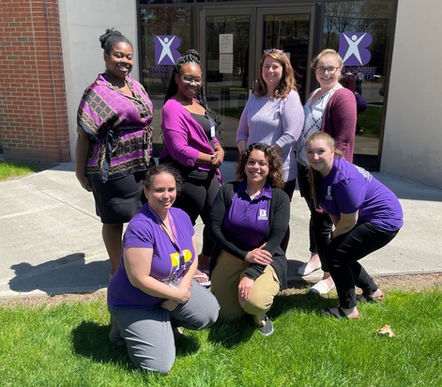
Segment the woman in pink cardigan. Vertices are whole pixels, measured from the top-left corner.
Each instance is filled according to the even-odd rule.
[[[309,183],[307,179],[307,167],[308,163],[304,145],[308,136],[317,131],[323,131],[331,135],[334,139],[336,148],[340,150],[347,161],[352,162],[353,158],[357,112],[356,100],[353,92],[339,83],[343,66],[343,60],[335,50],[325,49],[313,60],[312,67],[320,87],[312,92],[304,107],[305,120],[303,131],[296,145],[298,169],[298,182],[301,194],[305,199],[311,212],[309,233],[310,237],[310,260],[302,265],[297,272],[302,276],[308,275],[322,268],[324,272],[323,279],[310,288],[313,293],[326,294],[335,287],[334,283],[322,255],[330,239],[333,226],[330,217],[313,206]]]
[[[160,163],[171,163],[180,171],[184,181],[182,192],[175,202],[175,206],[184,210],[195,224],[197,217],[201,216],[204,224],[208,225],[209,215],[209,210],[219,190],[221,183],[221,174],[219,168],[224,159],[224,151],[216,135],[221,132],[221,125],[214,112],[209,109],[205,99],[199,53],[194,50],[188,50],[177,62],[173,71],[162,111],[162,133],[165,147],[160,156]],[[206,272],[209,268],[209,261],[213,245],[209,234],[208,227],[204,227],[202,252],[200,256],[200,266],[195,278],[204,285],[211,285]]]

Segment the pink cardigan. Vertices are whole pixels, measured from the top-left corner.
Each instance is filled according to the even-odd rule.
[[[331,135],[335,140],[336,147],[342,151],[344,157],[347,161],[352,162],[354,149],[356,122],[357,120],[357,109],[356,100],[354,94],[350,89],[342,88],[335,91],[327,104],[322,121],[322,130]]]
[[[211,154],[215,151],[214,150],[207,137],[202,127],[182,105],[182,104],[172,97],[164,105],[162,109],[162,131],[165,147],[160,156],[160,159],[168,155],[181,164],[187,167],[194,167],[200,151],[201,152]],[[198,168],[202,170],[209,170],[210,166],[199,165]],[[214,136],[213,141],[217,143],[220,142]],[[220,178],[219,170],[217,172]]]

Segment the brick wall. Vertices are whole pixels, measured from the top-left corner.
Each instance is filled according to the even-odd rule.
[[[57,0],[2,0],[0,16],[0,132],[3,154],[6,161],[32,161],[52,163],[70,161],[70,150],[63,61]]]

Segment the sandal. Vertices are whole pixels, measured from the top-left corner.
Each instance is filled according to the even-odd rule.
[[[372,295],[364,293],[361,294],[356,296],[358,302],[376,303],[383,302],[384,300],[384,294],[382,294],[378,296],[373,297]]]
[[[331,308],[323,309],[321,310],[321,314],[326,317],[333,317],[337,319],[359,319],[359,315],[356,317],[348,317],[344,311],[341,307],[333,307]]]
[[[203,271],[198,269],[196,274],[194,275],[193,279],[201,285],[205,287],[209,287],[211,284],[208,274]]]

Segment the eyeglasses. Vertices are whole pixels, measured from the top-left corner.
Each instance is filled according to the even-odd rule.
[[[202,83],[203,79],[200,77],[195,77],[187,75],[182,75],[182,79],[187,83],[193,83],[198,84],[198,85]]]
[[[326,71],[330,74],[332,75],[340,68],[338,67],[332,67],[334,66],[327,67],[323,67],[322,66],[314,68],[315,71],[321,73],[325,73]]]

